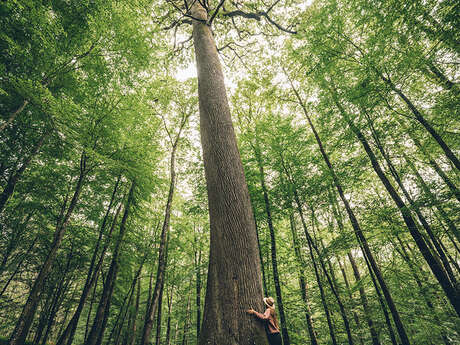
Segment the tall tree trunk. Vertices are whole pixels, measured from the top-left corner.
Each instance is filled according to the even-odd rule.
[[[2,262],[0,264],[0,276],[2,275],[7,265],[9,259],[11,255],[18,246],[22,241],[22,236],[25,232],[30,221],[35,212],[36,211],[31,211],[22,219],[24,219],[16,228],[11,231],[11,235],[8,238],[8,242],[4,250]]]
[[[254,154],[256,158],[259,170],[259,178],[264,198],[265,209],[266,213],[271,242],[271,259],[273,271],[273,277],[281,324],[281,328],[283,339],[283,345],[290,345],[289,334],[288,334],[286,318],[284,311],[281,288],[279,278],[276,248],[276,243],[275,232],[272,220],[270,200],[265,182],[265,176],[263,164],[259,146],[256,137],[256,143],[254,147]]]
[[[393,345],[399,345],[399,344],[396,339],[396,336],[394,332],[388,312],[385,303],[384,299],[380,290],[379,284],[376,280],[376,278],[373,269],[371,269],[371,263],[364,250],[362,250],[363,256],[369,269],[369,273],[377,294],[380,306],[385,318],[385,320],[390,337],[391,341]]]
[[[291,81],[291,87],[297,98],[317,142],[319,149],[324,160],[333,179],[334,184],[344,205],[351,223],[356,237],[369,261],[371,267],[376,276],[389,307],[394,321],[403,345],[411,345],[399,314],[390,292],[384,280],[379,267],[373,256],[357,219],[348,201],[345,196],[342,186],[325,150],[321,140],[312,122],[305,105],[300,95]]]
[[[31,162],[33,158],[37,155],[44,142],[45,138],[48,136],[49,132],[47,131],[43,134],[42,134],[39,140],[35,145],[32,151],[22,164],[20,168],[17,171],[13,172],[9,178],[5,187],[0,195],[0,215],[5,207],[8,200],[13,193],[16,185],[19,180],[24,172]]]
[[[187,304],[185,314],[185,318],[183,330],[183,335],[181,345],[186,345],[187,343],[187,336],[189,325],[189,321],[191,301],[191,295],[189,292],[188,297]]]
[[[90,329],[90,322],[93,306],[96,297],[96,293],[98,281],[100,276],[104,276],[103,275],[102,271],[100,274],[96,274],[96,279],[93,290],[92,296],[89,307],[86,323],[85,330],[84,341],[86,344],[86,340],[87,341]]]
[[[96,263],[97,256],[102,239],[109,216],[114,203],[119,184],[121,178],[121,174],[117,179],[113,192],[99,231],[99,236],[92,256],[90,265],[84,287],[83,288],[77,308],[69,323],[55,345],[63,345],[65,342],[68,345],[72,344],[74,336],[78,323],[78,322],[91,289],[101,268],[105,254],[110,243],[111,236],[115,226],[121,207],[121,203],[115,214],[114,219],[106,240],[105,245],[100,255],[98,262]]]
[[[132,182],[127,199],[123,216],[120,226],[119,232],[114,251],[112,255],[112,259],[99,303],[91,330],[85,343],[85,345],[100,345],[105,331],[108,315],[108,311],[110,310],[111,300],[119,268],[119,254],[121,249],[121,245],[126,231],[126,224],[129,214],[129,212],[133,199],[135,184],[136,183]]]
[[[136,326],[136,322],[139,311],[140,298],[141,290],[141,279],[140,275],[137,279],[137,290],[135,306],[134,312],[132,316],[132,321],[130,329],[128,335],[128,345],[135,345],[137,327]]]
[[[83,151],[80,161],[80,172],[72,199],[63,220],[56,228],[52,245],[43,265],[42,266],[29,294],[27,301],[17,322],[15,328],[10,337],[8,345],[20,345],[24,344],[26,338],[33,320],[44,282],[50,271],[55,260],[57,253],[70,220],[70,218],[77,204],[86,174],[86,155]]]
[[[233,127],[225,87],[224,79],[214,39],[210,27],[204,22],[209,18],[201,2],[188,0],[191,5],[190,13],[193,17],[193,36],[198,74],[198,85],[201,139],[206,180],[207,184],[211,242],[207,286],[204,311],[204,318],[199,343],[201,345],[266,345],[268,341],[262,323],[244,312],[249,308],[263,309],[260,263],[259,259],[255,226],[247,187]]]
[[[360,284],[359,290],[361,302],[363,306],[364,313],[370,332],[372,340],[373,345],[380,345],[378,334],[375,328],[375,324],[371,317],[371,311],[368,304],[367,296],[365,292],[364,287]],[[342,215],[338,206],[336,196],[329,192],[329,200],[334,218],[335,218],[340,232],[344,234],[345,229],[344,228]],[[356,283],[360,283],[361,277],[358,268],[354,259],[350,251],[349,253],[348,251],[347,256],[351,264],[354,276]],[[361,243],[359,243],[361,250],[363,251]],[[368,266],[369,270],[372,270],[372,267]],[[375,287],[377,290],[378,288],[376,285]]]
[[[39,235],[37,235],[32,242],[24,254],[23,254],[14,271],[11,275],[0,292],[0,297],[4,294],[7,289],[9,285],[13,280],[16,275],[17,275],[25,259],[29,257],[29,255],[36,243],[39,237]]]
[[[436,324],[440,325],[442,323],[436,315],[435,308],[428,294],[426,289],[425,289],[414,265],[408,254],[402,241],[399,236],[396,236],[398,243],[399,241],[400,248],[395,244],[394,246],[396,250],[407,264],[414,279],[419,289],[419,293],[423,298],[426,304],[430,310]],[[449,341],[445,334],[441,331],[441,336],[445,345],[450,345]]]
[[[356,127],[336,98],[335,92],[331,91],[336,105],[352,131],[353,131],[364,148],[370,160],[374,170],[384,185],[400,212],[402,217],[414,240],[429,266],[442,287],[445,293],[458,315],[460,316],[460,292],[451,283],[449,278],[444,269],[435,257],[434,257],[418,229],[415,222],[412,217],[409,210],[386,176],[383,172],[372,150],[362,132]]]
[[[310,304],[308,300],[306,286],[306,282],[304,268],[305,265],[300,252],[300,246],[298,242],[297,231],[295,227],[294,215],[292,211],[290,214],[290,225],[293,241],[294,250],[299,268],[299,281],[301,292],[302,301],[304,302],[305,306],[305,311],[308,331],[309,333],[311,345],[318,345],[317,335],[314,328],[312,314],[310,308]]]

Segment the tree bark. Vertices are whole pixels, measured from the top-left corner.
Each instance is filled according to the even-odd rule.
[[[190,1],[193,19],[193,36],[198,74],[198,85],[201,139],[208,195],[208,203],[210,218],[210,235],[211,239],[209,265],[203,324],[199,341],[199,345],[267,345],[267,338],[262,324],[245,312],[249,308],[262,310],[262,287],[260,279],[261,274],[256,233],[249,195],[239,154],[226,93],[224,79],[211,29],[205,22],[209,18],[206,11],[199,1]]]
[[[325,296],[324,289],[321,280],[316,261],[314,257],[313,250],[309,237],[307,237],[307,242],[309,249],[310,256],[314,269],[315,275],[318,285],[320,292],[321,299],[325,313],[329,329],[331,340],[333,345],[337,345],[337,341],[335,335],[334,328],[332,322],[331,317]],[[304,219],[303,212],[301,208],[299,208],[299,203],[297,205],[298,212],[300,216],[302,225],[305,233],[307,233],[306,223]]]
[[[170,334],[171,336],[171,313],[173,298],[174,287],[172,287],[171,290],[170,294],[168,297],[168,311],[167,326],[165,339],[165,343],[166,345],[170,345],[171,343]],[[135,344],[130,344],[133,345]]]
[[[201,316],[201,290],[202,286],[201,279],[201,257],[202,253],[200,240],[196,235],[195,240],[195,256],[194,254],[195,262],[195,272],[196,280],[195,284],[196,290],[196,330],[197,340],[200,336]],[[169,309],[169,304],[168,307]],[[169,313],[168,316],[169,318]]]
[[[455,198],[460,202],[460,191],[438,164],[424,148],[418,139],[408,131],[410,137],[414,143],[417,148],[427,157],[429,165],[434,169],[448,187]],[[399,121],[400,125],[403,121]]]

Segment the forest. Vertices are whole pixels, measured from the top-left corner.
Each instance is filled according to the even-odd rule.
[[[273,296],[282,345],[460,345],[460,2],[452,0],[21,0],[3,0],[0,9],[0,345],[268,345],[267,325],[247,311],[265,312],[264,297]]]

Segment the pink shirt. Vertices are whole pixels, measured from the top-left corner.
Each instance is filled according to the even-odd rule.
[[[254,312],[254,316],[255,315],[260,319],[266,321],[267,321],[268,331],[271,334],[278,333],[280,332],[278,328],[276,327],[274,319],[270,312],[270,308],[267,308],[263,314],[256,312]]]

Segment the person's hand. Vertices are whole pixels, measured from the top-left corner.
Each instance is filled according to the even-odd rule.
[[[256,312],[252,309],[248,309],[246,312],[249,314],[253,314]]]

